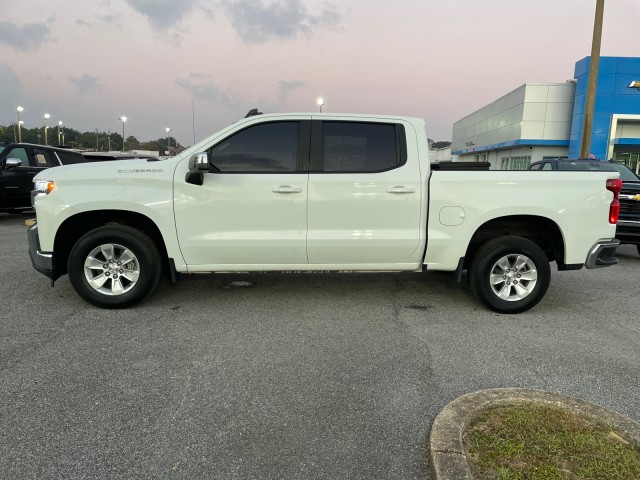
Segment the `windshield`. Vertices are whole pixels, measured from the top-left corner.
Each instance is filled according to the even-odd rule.
[[[592,161],[576,160],[578,161],[558,161],[558,170],[594,171],[616,171],[620,173],[620,179],[624,181],[640,181],[640,178],[631,170],[626,166],[619,163],[599,161],[598,160]]]
[[[609,166],[614,167],[612,168],[620,173],[620,179],[624,181],[640,181],[640,177],[639,177],[629,168],[625,165],[617,163],[608,163]]]

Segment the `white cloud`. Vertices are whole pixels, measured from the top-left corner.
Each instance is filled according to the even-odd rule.
[[[335,28],[340,20],[340,13],[332,6],[328,5],[318,14],[310,14],[301,0],[276,0],[266,3],[261,0],[223,0],[222,3],[233,27],[242,40],[247,43],[262,43],[270,38],[287,39],[295,38],[300,34],[308,36],[317,28]]]

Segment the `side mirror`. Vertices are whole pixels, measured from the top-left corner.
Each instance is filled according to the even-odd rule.
[[[18,167],[22,165],[22,160],[15,158],[8,158],[5,162],[5,167],[6,169],[16,167]]]
[[[189,162],[189,170],[191,171],[195,170],[200,171],[209,171],[209,163],[208,154],[205,152],[201,152],[195,154],[190,157]]]
[[[205,152],[199,152],[190,157],[188,165],[189,169],[185,177],[185,181],[188,183],[201,186],[204,180],[204,172],[209,170],[209,163],[208,154]]]

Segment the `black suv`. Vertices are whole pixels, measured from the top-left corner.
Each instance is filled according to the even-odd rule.
[[[619,171],[622,182],[622,188],[619,196],[620,206],[620,212],[616,230],[616,236],[622,243],[635,244],[640,255],[640,178],[633,171],[623,164],[610,161],[601,161],[593,159],[578,159],[552,158],[532,163],[528,170],[597,171]]]
[[[61,148],[23,143],[8,144],[0,147],[0,212],[18,213],[32,209],[30,195],[33,185],[33,177],[42,170],[56,166],[88,162],[80,152]]]

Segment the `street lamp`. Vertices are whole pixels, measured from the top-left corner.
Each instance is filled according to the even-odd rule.
[[[64,122],[60,121],[58,123],[58,146],[62,145],[61,144],[61,127],[62,129],[62,143],[64,143],[63,130],[63,123]]]
[[[17,111],[18,127],[18,141],[21,142],[22,142],[21,135],[21,126],[23,123],[21,120],[21,112],[25,109],[21,106],[17,106],[16,111]]]
[[[321,97],[320,96],[317,100],[317,103],[319,107],[319,111],[322,112],[322,110],[324,103],[324,99]]]
[[[50,118],[50,114],[46,113],[44,115],[44,130],[45,146],[48,145],[48,134],[47,136],[48,128],[48,119]]]
[[[125,152],[125,124],[127,120],[127,118],[126,116],[122,116],[117,118],[122,122],[122,143],[123,141],[122,147],[122,151]]]
[[[166,130],[167,138],[167,155],[170,155],[170,139],[169,132],[173,130],[167,126],[165,129]]]

